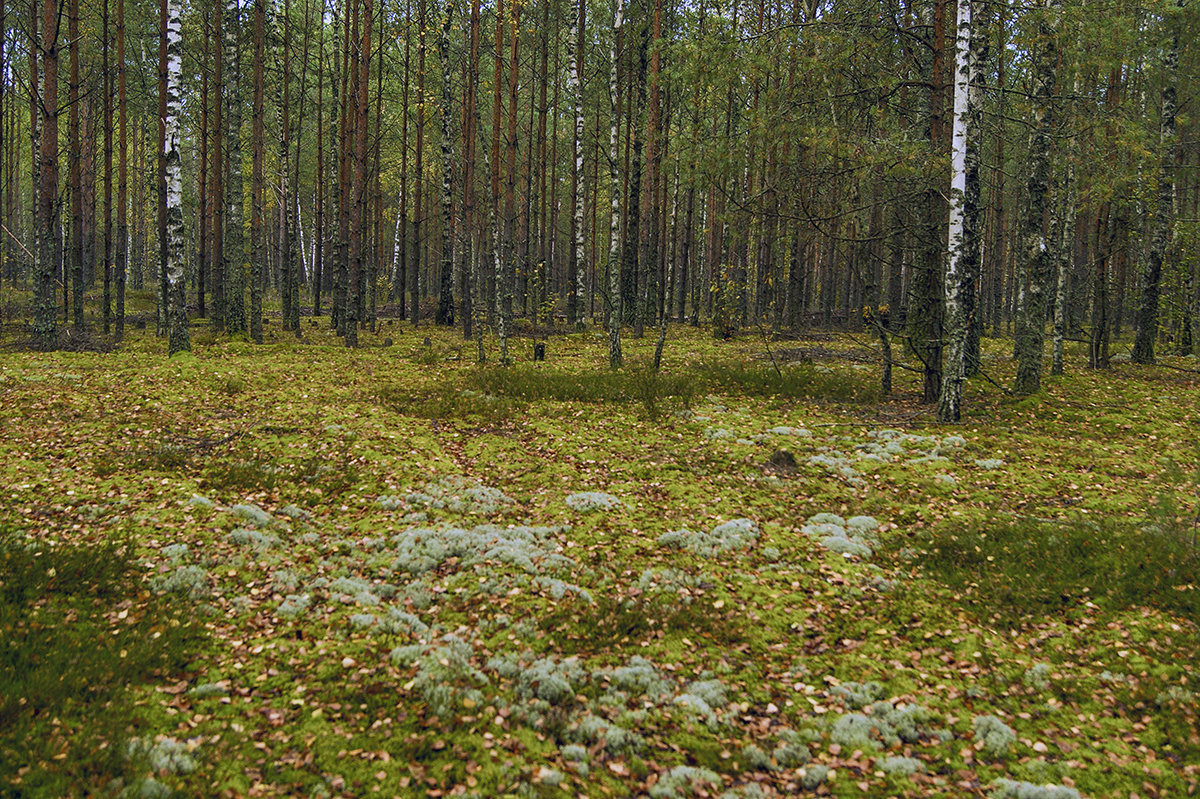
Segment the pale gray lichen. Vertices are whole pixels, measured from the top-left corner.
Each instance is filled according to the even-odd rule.
[[[982,743],[981,751],[992,758],[997,759],[1005,758],[1011,747],[1017,740],[1015,732],[1001,719],[993,715],[987,714],[973,717],[972,726],[976,741]]]
[[[248,524],[257,527],[268,527],[274,524],[274,520],[272,516],[261,508],[254,504],[247,503],[245,504],[236,504],[230,509],[233,514],[241,519]]]
[[[489,685],[489,678],[472,663],[474,651],[471,645],[454,634],[448,634],[432,645],[413,645],[397,647],[391,651],[390,658],[395,665],[416,665],[416,675],[411,684],[420,695],[432,713],[445,719],[462,709],[480,706],[484,698],[482,690]]]
[[[890,756],[877,761],[875,767],[890,776],[909,776],[913,774],[923,772],[925,768],[924,764],[920,759],[902,756]]]
[[[746,744],[741,751],[741,757],[742,761],[747,768],[758,770],[767,770],[771,764],[771,758],[764,750],[754,744]]]
[[[220,696],[226,696],[229,692],[228,687],[218,682],[212,683],[204,683],[196,685],[188,691],[188,695],[200,699],[210,698]]]
[[[799,773],[801,787],[806,790],[816,790],[826,779],[830,769],[826,765],[817,764],[801,769]]]
[[[658,700],[672,693],[674,687],[671,681],[663,677],[657,668],[648,660],[639,655],[634,655],[626,665],[614,669],[606,674],[611,686],[632,696],[645,696],[653,700]]]
[[[590,491],[572,493],[565,498],[566,505],[573,510],[583,513],[598,511],[608,512],[624,505],[619,498],[605,492]]]
[[[127,755],[131,758],[146,758],[151,770],[157,773],[167,773],[175,775],[186,775],[196,770],[197,764],[192,754],[196,747],[194,743],[184,744],[172,737],[162,737],[153,741],[148,738],[134,738],[127,744]]]
[[[1032,783],[1004,778],[998,778],[991,783],[990,788],[992,799],[1080,799],[1080,794],[1076,789],[1064,786],[1051,784],[1039,785]]]
[[[227,541],[239,546],[247,546],[259,551],[264,551],[272,548],[279,543],[279,537],[271,533],[264,533],[256,529],[244,528],[235,528],[226,537]]]
[[[161,592],[179,594],[191,600],[198,600],[208,598],[212,593],[208,572],[199,566],[191,565],[177,567],[171,574],[154,578],[151,582],[152,587]]]
[[[842,698],[850,709],[858,709],[884,698],[886,694],[884,687],[876,682],[861,683],[853,681],[848,681],[836,686],[831,690],[833,694]]]
[[[273,571],[271,579],[272,590],[281,593],[293,592],[300,585],[300,578],[295,572],[285,569]]]
[[[645,740],[638,734],[598,716],[589,713],[567,729],[565,735],[569,741],[592,745],[603,743],[605,750],[611,755],[622,755],[639,751],[645,747]]]
[[[811,761],[811,752],[802,735],[794,730],[785,729],[780,731],[778,742],[772,753],[772,758],[779,768],[787,769],[803,765]]]
[[[307,611],[311,604],[311,597],[307,594],[288,594],[276,610],[276,615],[280,618],[287,619],[291,619],[299,617]]]
[[[718,525],[708,532],[693,531],[686,528],[662,534],[658,538],[658,543],[683,550],[702,557],[714,557],[730,552],[747,549],[754,544],[758,536],[758,525],[752,520],[745,518],[739,518]]]
[[[1052,674],[1052,667],[1046,663],[1036,663],[1023,674],[1023,682],[1028,686],[1040,691],[1048,689],[1050,685],[1050,678]]]
[[[197,507],[211,508],[215,507],[213,501],[201,495],[193,494],[188,501],[189,505]]]
[[[703,788],[721,787],[722,783],[720,776],[709,769],[684,765],[680,765],[673,768],[660,778],[648,793],[652,799],[675,799],[681,797],[700,795],[697,791]]]
[[[788,436],[808,438],[812,437],[812,432],[804,428],[793,427],[789,426],[777,426],[770,429],[768,432],[773,435],[780,436]]]
[[[568,704],[572,702],[576,693],[576,687],[587,683],[590,675],[574,656],[560,660],[552,656],[534,661],[517,674],[517,690],[519,695],[527,699],[535,697],[554,705]]]

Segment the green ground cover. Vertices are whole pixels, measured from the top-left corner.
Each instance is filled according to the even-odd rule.
[[[161,343],[139,333],[112,354],[4,352],[0,365],[0,795],[261,796],[859,796],[1170,797],[1195,795],[1200,777],[1196,484],[1199,389],[1191,360],[1089,373],[1075,360],[1036,397],[1018,400],[983,380],[970,384],[964,425],[936,427],[905,372],[893,397],[879,399],[874,370],[846,340],[776,342],[778,369],[758,337],[717,344],[697,331],[672,329],[661,375],[646,369],[655,341],[625,341],[631,364],[614,377],[604,368],[607,341],[596,331],[551,337],[546,364],[526,363],[533,342],[518,339],[514,367],[476,367],[473,348],[448,332],[391,323],[348,352],[319,328],[260,347],[198,335],[194,354],[166,360]],[[994,342],[984,368],[1001,385],[1011,378],[1006,342]]]

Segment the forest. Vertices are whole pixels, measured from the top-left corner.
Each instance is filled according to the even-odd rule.
[[[755,799],[801,796],[1015,799],[1163,799],[1200,794],[1200,336],[1200,149],[1193,111],[1199,82],[1195,3],[1103,0],[775,0],[215,0],[211,3],[33,0],[0,7],[0,797],[617,797]]]

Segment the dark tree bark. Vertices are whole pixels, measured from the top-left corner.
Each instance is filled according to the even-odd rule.
[[[57,329],[55,281],[57,270],[55,251],[58,223],[58,59],[61,45],[59,28],[60,18],[57,0],[42,0],[40,64],[34,64],[32,79],[36,83],[40,65],[41,77],[41,93],[38,102],[39,127],[38,212],[37,226],[40,231],[35,268],[34,339],[40,350],[48,351],[57,348]]]
[[[251,221],[251,287],[250,335],[253,341],[261,344],[263,340],[262,317],[263,265],[265,258],[265,227],[263,210],[265,197],[264,174],[264,135],[265,91],[264,72],[265,50],[265,0],[254,0],[252,117],[252,167],[251,184],[252,198]]]
[[[1021,232],[1017,285],[1019,296],[1016,341],[1018,368],[1013,391],[1021,396],[1040,390],[1048,282],[1051,263],[1051,253],[1045,236],[1044,221],[1049,184],[1051,136],[1053,125],[1052,102],[1056,86],[1058,57],[1055,29],[1059,8],[1057,0],[1051,0],[1039,23],[1039,51],[1035,68],[1034,121],[1027,168],[1026,210]]]
[[[1177,105],[1177,76],[1180,42],[1179,21],[1170,20],[1172,35],[1164,57],[1164,82],[1161,98],[1160,137],[1160,159],[1157,200],[1150,245],[1145,252],[1141,273],[1140,286],[1141,293],[1136,322],[1136,333],[1131,358],[1134,363],[1151,364],[1155,362],[1154,346],[1158,331],[1159,298],[1164,254],[1170,242],[1172,205],[1175,189],[1174,169],[1177,147],[1176,123]]]

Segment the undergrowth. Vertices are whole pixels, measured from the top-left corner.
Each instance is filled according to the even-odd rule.
[[[21,796],[56,796],[89,794],[130,771],[124,745],[137,725],[135,710],[123,699],[134,685],[177,672],[186,662],[198,636],[185,608],[170,600],[146,601],[130,612],[128,598],[143,589],[140,564],[132,558],[129,542],[113,539],[91,546],[49,546],[9,532],[0,534],[0,775],[8,785],[0,784],[0,793]]]
[[[961,595],[966,603],[980,612],[994,613],[1014,624],[1026,616],[1047,614],[1089,600],[1118,609],[1144,605],[1193,617],[1200,611],[1200,553],[1188,529],[1169,518],[1138,524],[1116,520],[1062,520],[995,518],[966,527],[942,527],[931,535],[923,562],[929,573]]]

